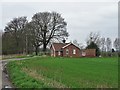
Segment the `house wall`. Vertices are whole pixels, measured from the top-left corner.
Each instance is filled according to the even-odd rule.
[[[68,57],[80,57],[80,49],[75,46],[71,44],[72,45],[66,46],[68,47],[63,48],[63,56]],[[66,49],[70,50],[69,51],[68,56],[66,53]],[[76,51],[76,54],[73,54],[73,49],[77,50]]]
[[[58,53],[58,51],[54,51],[53,47],[50,48],[51,52],[51,56],[57,57],[57,56],[62,56],[62,53],[60,51],[60,55]]]
[[[85,50],[86,54],[86,57],[95,57],[96,55],[96,49],[87,49]]]
[[[56,57],[59,56],[58,53],[58,51],[56,51],[55,54]]]
[[[58,57],[62,57],[63,55],[64,54],[60,51],[56,51],[55,54],[56,58],[58,55]]]

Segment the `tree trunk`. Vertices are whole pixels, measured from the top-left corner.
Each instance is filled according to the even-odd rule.
[[[36,45],[35,50],[36,55],[38,55],[38,45],[37,47]]]
[[[45,24],[44,29],[44,33],[43,38],[44,36],[43,43],[43,51],[45,54],[46,50],[46,45],[47,47],[46,40],[46,36],[47,30],[47,26]]]
[[[44,43],[43,46],[43,52],[46,52],[46,43]]]

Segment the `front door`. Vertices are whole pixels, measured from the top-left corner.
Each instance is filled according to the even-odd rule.
[[[61,51],[61,57],[63,57],[63,51]]]

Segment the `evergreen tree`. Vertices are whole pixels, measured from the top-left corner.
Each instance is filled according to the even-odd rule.
[[[92,41],[86,48],[87,49],[96,49],[96,56],[99,56],[100,54],[100,50],[98,46]]]

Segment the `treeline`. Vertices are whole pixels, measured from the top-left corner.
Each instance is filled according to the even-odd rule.
[[[114,38],[116,39],[112,42],[113,41],[109,38],[101,38],[100,48],[101,50],[101,55],[104,56],[115,56],[119,55],[120,57],[120,38]]]
[[[51,42],[55,42],[57,41],[61,42],[66,37],[68,37],[68,33],[66,29],[67,24],[64,19],[65,18],[62,18],[61,14],[60,14],[56,12],[40,12],[35,14],[34,14],[31,21],[29,21],[28,22],[27,17],[23,16],[24,17],[19,17],[15,18],[8,23],[5,27],[4,32],[2,35],[2,54],[22,54],[24,53],[29,54],[35,52],[36,54],[37,55],[39,51],[39,47],[42,47],[42,51],[46,53],[47,47]]]
[[[109,38],[101,37],[99,33],[95,33],[91,32],[88,37],[86,41],[87,45],[87,46],[92,42],[93,42],[97,45],[96,49],[98,50],[98,55],[103,56],[115,56],[120,55],[119,51],[120,53],[120,38],[115,38],[115,40],[113,41]]]
[[[61,42],[66,39],[69,35],[66,28],[67,24],[64,18],[59,13],[55,12],[40,12],[35,14],[34,14],[30,21],[28,21],[26,16],[25,16],[14,18],[5,26],[4,31],[2,34],[2,54],[25,54],[32,54],[34,51],[37,56],[39,51],[39,50],[43,49],[42,50],[45,54],[47,50],[47,47],[53,42]],[[110,38],[107,38],[101,37],[99,33],[95,33],[91,32],[88,36],[86,40],[86,42],[87,46],[85,47],[81,44],[78,43],[77,40],[76,40],[72,42],[80,47],[80,49],[90,48],[94,48],[94,46],[97,50],[97,55],[108,56],[113,54],[113,52],[116,53],[120,52],[120,38],[114,38],[116,39],[112,42]],[[90,43],[93,42],[92,44]]]
[[[86,40],[86,46],[85,46],[82,44],[77,42],[77,40],[75,40],[72,42],[80,48],[81,49],[94,48],[98,51],[96,51],[97,56],[115,56],[119,55],[120,57],[120,38],[115,38],[113,42],[110,38],[100,37],[102,36],[98,33],[94,32],[90,32]]]

